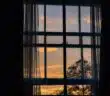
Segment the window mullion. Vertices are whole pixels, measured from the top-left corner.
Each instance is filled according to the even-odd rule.
[[[79,40],[79,44],[81,45],[80,49],[81,55],[81,62],[82,60],[81,65],[81,71],[82,69],[81,73],[82,71],[81,78],[82,79],[84,79],[84,71],[83,66],[84,68],[83,61],[84,63],[83,56],[83,49],[82,44],[83,46],[82,37],[80,33],[81,33],[81,18],[82,20],[81,15],[81,6],[78,6],[78,18],[79,22],[78,20],[79,26],[79,37],[80,35]],[[83,88],[83,96],[84,94],[84,86]]]
[[[63,4],[63,46],[64,44],[63,51],[63,59],[64,71],[63,69],[64,75],[64,95],[66,96],[67,94],[67,89],[66,78],[67,80],[66,75],[66,6],[64,1]]]
[[[46,3],[44,6],[44,34],[45,32],[44,37],[44,66],[45,70],[44,71],[44,76],[46,80],[47,76],[47,57],[46,44]]]

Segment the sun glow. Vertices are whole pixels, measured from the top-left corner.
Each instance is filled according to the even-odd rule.
[[[57,48],[46,48],[47,52],[52,52],[57,51]],[[44,52],[44,48],[39,48],[39,52]]]

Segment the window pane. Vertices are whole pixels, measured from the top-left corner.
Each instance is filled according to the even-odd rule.
[[[97,33],[101,33],[101,13],[100,8],[95,8],[97,7],[94,8],[95,14],[95,32]]]
[[[47,77],[50,78],[63,78],[63,48],[57,48],[53,47],[55,48],[51,47],[53,48],[49,47],[51,48],[46,48],[47,52]]]
[[[91,43],[91,37],[89,36],[83,36],[83,44],[87,44],[90,45]]]
[[[36,42],[40,43],[44,43],[44,36],[37,36],[38,41]]]
[[[79,36],[66,36],[66,40],[68,44],[79,44]]]
[[[36,56],[38,56],[38,51],[37,53],[36,47],[32,47],[31,51],[32,49],[32,57],[31,55],[32,59],[32,66],[31,64],[32,68],[31,67],[32,71],[32,78],[40,77],[40,69],[39,71],[40,65],[38,63],[38,58],[40,58]]]
[[[27,53],[28,49],[29,48],[23,48],[23,76],[24,78],[28,78],[29,77],[29,73],[28,70],[29,72],[28,68],[28,64],[26,63],[28,63],[26,59],[27,59],[28,55]]]
[[[90,32],[90,7],[81,7],[81,32]]]
[[[99,75],[100,69],[100,48],[96,48],[96,60],[97,66],[98,78],[99,80],[99,77],[100,73]]]
[[[40,90],[41,90],[41,95],[52,95],[50,96],[55,95],[61,94],[59,93],[62,92],[63,88],[63,85],[40,85],[42,86],[38,85]],[[35,96],[37,92],[37,88],[38,88],[35,84],[33,87],[33,92]]]
[[[33,85],[33,96],[36,96],[42,93],[40,92],[41,90],[40,85]]]
[[[77,96],[81,95],[79,96],[83,95],[81,96],[85,95],[89,95],[88,96],[92,95],[91,92],[91,86],[89,85],[68,85],[67,87],[67,91],[68,95],[79,95]]]
[[[44,36],[33,36],[33,43],[40,43],[40,44],[44,43]]]
[[[91,68],[93,67],[91,59],[92,58],[91,55],[91,48],[84,48],[83,51],[83,57],[85,61],[83,64],[84,73],[84,77],[89,79],[92,78],[92,73],[93,75],[92,70],[95,70]]]
[[[79,72],[80,65],[76,63],[78,62],[76,61],[79,61],[81,57],[80,54],[80,48],[67,48],[66,50],[67,54],[66,59],[67,57],[67,66],[66,71],[67,69],[67,75],[66,73],[68,79],[69,78],[80,78],[81,74],[80,70]]]
[[[36,5],[36,22],[39,22],[36,24],[36,28],[38,28],[35,30],[40,31],[44,31],[44,5]],[[39,24],[38,25],[38,23],[39,23]]]
[[[100,36],[97,36],[95,37],[96,45],[100,45],[100,38],[101,40]]]
[[[37,57],[36,64],[38,65],[34,66],[33,67],[34,71],[35,70],[33,74],[34,76],[38,78],[44,78],[44,47],[38,47],[36,51],[36,56],[37,54],[36,59]],[[34,75],[34,74],[35,74],[36,75]]]
[[[63,42],[63,36],[47,36],[47,43],[50,44],[62,44]]]
[[[78,7],[76,6],[66,6],[66,32],[78,32]]]
[[[26,47],[24,48],[23,49],[23,77],[26,78],[28,78],[33,75],[31,73],[30,70],[30,60],[33,59],[32,56],[32,47]]]
[[[51,31],[58,32],[56,31],[61,32],[62,32],[63,28],[62,30],[62,6],[56,5],[47,5],[46,8],[46,31],[48,31],[53,32]]]

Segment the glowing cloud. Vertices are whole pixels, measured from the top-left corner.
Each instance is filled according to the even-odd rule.
[[[83,17],[85,18],[83,19],[86,24],[90,24],[90,16],[85,16],[87,17]]]
[[[57,48],[47,48],[47,50],[46,48],[47,52],[52,52],[57,51]],[[44,52],[44,48],[39,48],[39,52]]]
[[[78,24],[78,22],[76,18],[74,17],[68,17],[67,19],[67,23],[70,24]]]

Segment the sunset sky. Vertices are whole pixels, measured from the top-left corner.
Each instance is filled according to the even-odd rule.
[[[63,48],[47,48],[47,77],[54,78],[59,78],[63,77]],[[51,32],[51,31],[58,32],[62,32],[62,7],[60,6],[47,5],[46,20],[46,31]],[[78,32],[78,7],[76,6],[66,6],[66,21],[67,25],[66,28],[66,32]],[[81,7],[81,31],[84,32],[90,32],[90,8],[88,7]],[[78,48],[67,48],[67,67],[72,64],[74,63],[81,58],[80,55],[80,49]],[[39,5],[39,31],[44,31],[44,7],[43,5]],[[40,61],[39,61],[41,73],[41,76],[44,77],[44,48],[39,48],[39,57]],[[47,39],[47,43],[52,44],[50,43],[59,44],[63,42],[63,37],[61,36],[48,36]],[[70,44],[79,44],[79,37],[77,36],[67,36],[67,42]],[[84,48],[84,58],[90,62],[91,60],[91,49]],[[86,44],[90,44],[90,37],[84,37],[83,39],[83,43]],[[38,43],[44,43],[44,36],[39,36],[38,39],[39,39]],[[53,74],[54,73],[56,74]]]

